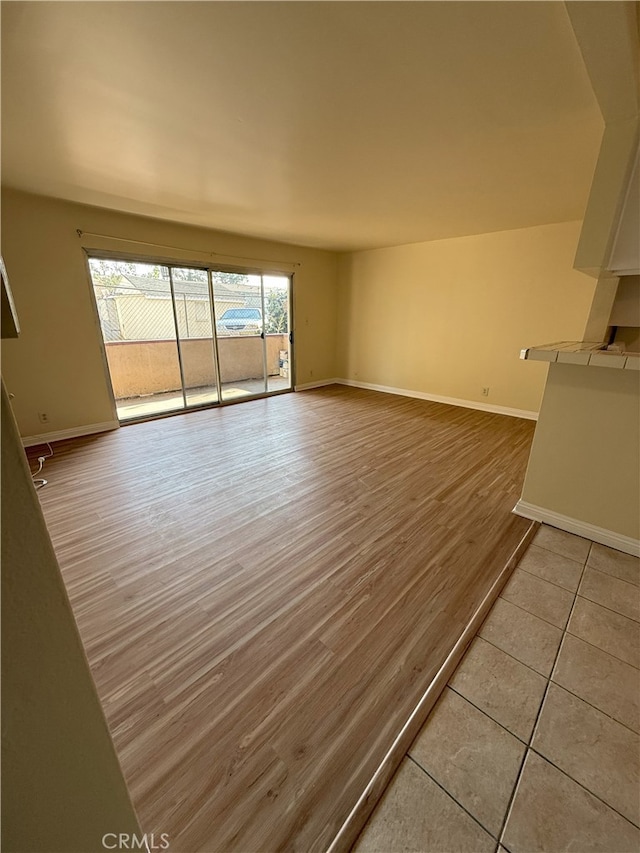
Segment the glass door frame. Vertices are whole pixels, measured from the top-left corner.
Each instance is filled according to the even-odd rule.
[[[219,406],[224,404],[222,397],[222,387],[218,341],[216,325],[216,318],[213,285],[213,273],[210,267],[207,270],[207,277],[209,301],[210,312],[212,328],[212,339],[214,355],[214,363],[217,391],[217,403],[209,404]]]
[[[168,267],[170,291],[172,307],[172,312],[176,337],[177,352],[183,402],[183,409],[188,409],[185,380],[184,368],[178,319],[172,268]]]
[[[83,247],[87,277],[96,326],[99,334],[102,359],[113,409],[113,418],[122,426],[200,410],[214,408],[294,392],[295,388],[294,326],[294,311],[293,298],[294,272],[280,269],[247,267],[228,264],[209,264],[199,261],[191,262],[187,260]],[[122,420],[118,417],[116,400],[106,351],[106,343],[102,328],[95,289],[89,263],[90,259],[127,262],[168,267],[173,318],[176,335],[177,351],[182,389],[183,406],[156,413],[129,418]],[[264,390],[239,398],[223,399],[213,283],[213,274],[217,272],[259,276],[263,322],[262,333],[263,372]],[[199,270],[207,273],[208,292],[212,327],[213,359],[218,401],[188,405],[187,401],[173,278],[173,268]],[[268,390],[267,342],[264,327],[265,310],[264,277],[271,275],[287,279],[289,375],[290,383],[288,388]]]
[[[178,348],[178,355],[184,406],[176,411],[180,412],[189,411],[194,409],[205,408],[218,404],[220,400],[220,377],[217,346],[215,334],[215,316],[211,285],[211,274],[209,269],[200,265],[175,263],[168,266],[171,288],[174,318]],[[185,377],[185,371],[182,344],[191,339],[189,335],[188,314],[188,308],[185,298],[184,305],[184,319],[187,335],[185,336],[181,330],[178,315],[178,304],[173,271],[177,269],[186,271],[191,270],[205,273],[207,277],[206,284],[206,293],[209,310],[209,319],[211,323],[211,353],[216,395],[216,399],[198,403],[189,402],[189,390]]]

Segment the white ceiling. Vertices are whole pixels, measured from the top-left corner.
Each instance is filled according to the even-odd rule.
[[[3,183],[24,190],[155,217],[328,249],[348,249],[394,245],[582,218],[603,126],[563,2],[13,2],[2,6],[2,53]]]

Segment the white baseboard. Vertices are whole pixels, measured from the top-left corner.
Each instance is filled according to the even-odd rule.
[[[349,379],[336,379],[332,382],[345,385],[370,390],[410,397],[450,405],[532,420],[538,420],[538,412],[523,410],[480,402],[448,397],[412,390],[357,381]]]
[[[301,384],[295,384],[295,391],[309,390],[315,388],[322,387],[335,384],[339,384],[341,380],[333,378],[331,379],[327,379]]]
[[[640,541],[604,528],[570,517],[560,514],[548,509],[519,500],[513,510],[514,513],[529,519],[541,522],[623,552],[636,556],[640,556]]]
[[[116,420],[100,423],[96,423],[83,426],[41,434],[22,437],[22,442],[25,447],[54,442],[66,439],[79,437],[113,430],[119,428],[120,423]]]

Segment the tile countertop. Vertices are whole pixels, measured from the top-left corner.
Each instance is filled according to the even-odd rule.
[[[564,342],[555,343],[532,347],[521,350],[519,358],[523,359],[572,364],[578,365],[640,370],[640,353],[634,352],[621,352],[603,349],[606,345],[601,342]]]

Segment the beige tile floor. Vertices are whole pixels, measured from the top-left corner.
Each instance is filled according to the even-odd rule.
[[[622,853],[640,851],[640,559],[543,525],[499,597],[352,850],[358,853],[416,851],[423,853],[532,853],[536,851]]]

